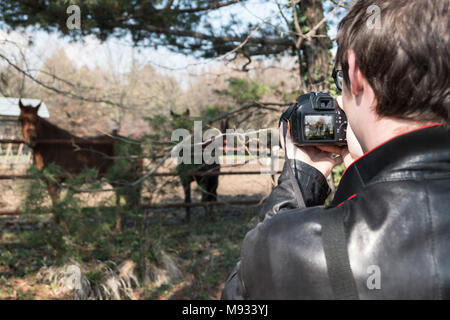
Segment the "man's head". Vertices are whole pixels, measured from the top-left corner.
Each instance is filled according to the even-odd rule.
[[[338,47],[336,62],[343,72],[343,106],[353,130],[361,143],[369,135],[367,123],[375,123],[380,119],[392,119],[400,122],[435,123],[450,124],[450,2],[446,0],[360,0],[355,2],[344,19],[340,23],[337,37]],[[380,23],[375,23],[378,18]]]

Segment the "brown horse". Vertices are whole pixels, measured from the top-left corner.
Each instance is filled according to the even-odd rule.
[[[19,99],[19,105],[21,113],[18,120],[22,130],[22,134],[25,142],[33,151],[33,160],[36,167],[41,170],[51,164],[59,166],[63,171],[63,175],[57,178],[56,182],[47,182],[47,188],[53,203],[59,199],[59,186],[64,180],[68,176],[80,174],[84,168],[93,168],[97,169],[98,177],[104,177],[108,171],[114,164],[114,160],[117,155],[117,149],[118,141],[117,136],[109,136],[105,135],[89,138],[80,138],[38,116],[37,114],[41,104],[35,107],[31,106],[24,106]],[[135,206],[139,205],[140,193],[140,186],[131,186],[129,182],[137,180],[142,166],[141,160],[132,161],[131,169],[120,176],[120,181],[109,182],[113,187],[132,188],[125,193],[116,189],[116,228],[119,232],[121,228],[120,199],[120,195],[134,195],[127,199],[127,206]]]

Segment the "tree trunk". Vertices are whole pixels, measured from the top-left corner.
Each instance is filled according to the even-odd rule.
[[[330,50],[332,47],[332,43],[327,34],[327,24],[323,23],[317,30],[315,35],[320,35],[325,37],[314,37],[310,40],[304,39],[301,46],[302,58],[301,65],[302,75],[308,90],[324,90],[326,87],[326,82],[328,78],[331,55]],[[320,23],[324,17],[324,10],[322,4],[322,0],[302,0],[299,5],[301,17],[299,19],[306,16],[306,20],[301,20],[301,26],[303,30],[303,33],[307,33]]]

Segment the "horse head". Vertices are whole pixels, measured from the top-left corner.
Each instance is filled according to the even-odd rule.
[[[194,128],[194,121],[190,116],[190,112],[187,108],[185,112],[180,114],[176,113],[171,110],[170,113],[171,118],[170,119],[170,123],[172,127],[172,129],[186,129],[191,132]]]
[[[37,130],[40,119],[38,115],[38,111],[41,105],[41,102],[35,107],[30,105],[24,106],[19,98],[20,114],[18,120],[21,127],[22,134],[26,144],[33,148],[36,144],[38,139]]]

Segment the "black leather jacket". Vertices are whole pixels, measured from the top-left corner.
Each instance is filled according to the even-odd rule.
[[[231,273],[222,294],[222,299],[334,299],[327,271],[327,266],[323,247],[319,214],[325,210],[343,211],[348,254],[351,267],[360,299],[450,299],[450,131],[439,125],[420,129],[398,137],[369,152],[350,166],[343,176],[331,205],[327,207],[322,206],[329,192],[327,182],[321,173],[305,163],[289,160],[286,164],[297,167],[300,184],[307,208],[297,208],[291,183],[285,169],[281,175],[277,186],[266,201],[261,213],[261,222],[245,236],[241,251],[241,259]],[[379,269],[378,285],[374,288],[371,276],[375,274],[373,265]]]

